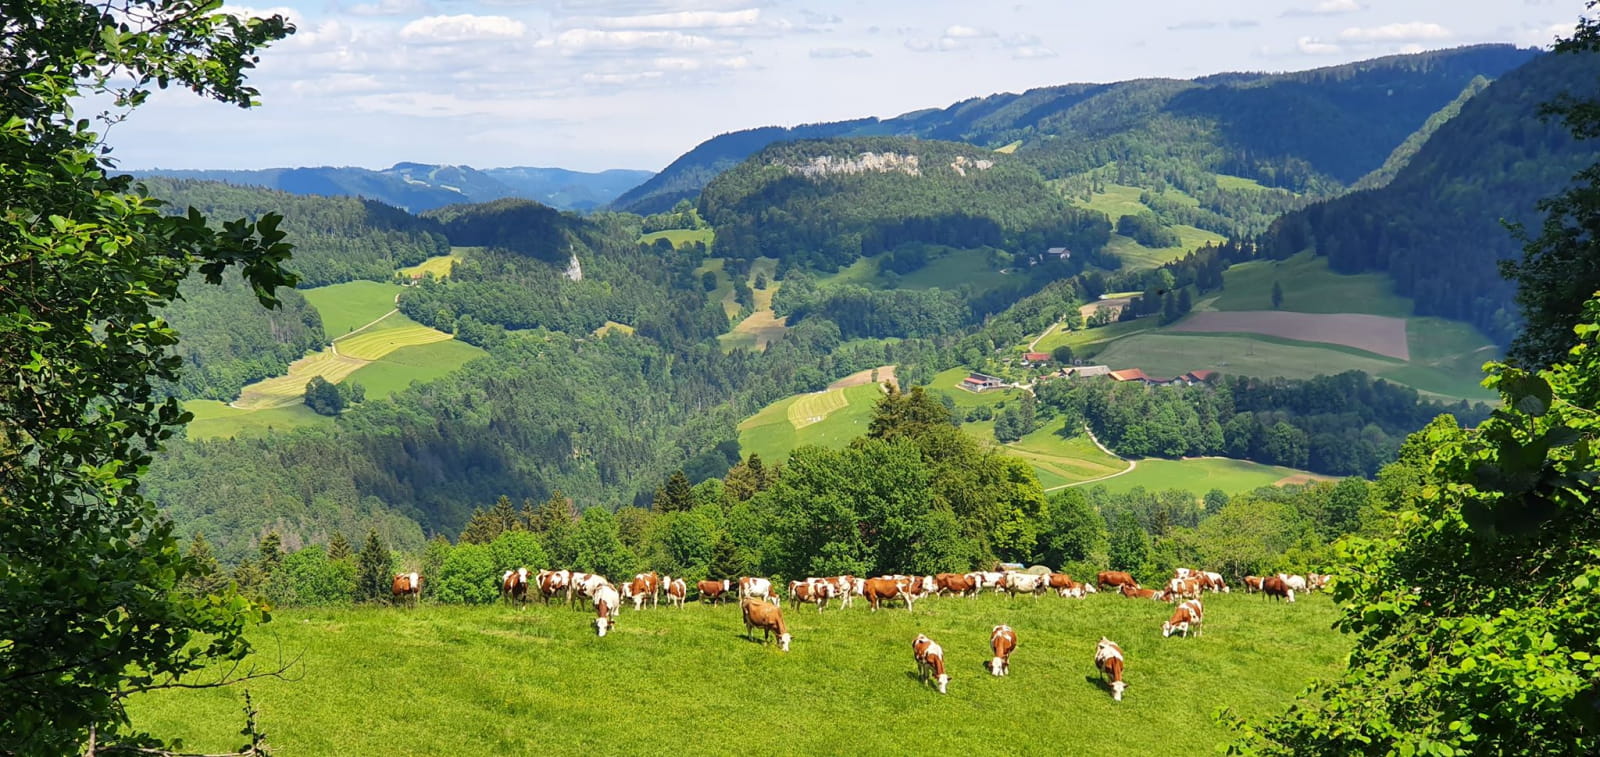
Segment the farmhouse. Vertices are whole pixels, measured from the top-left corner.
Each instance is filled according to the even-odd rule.
[[[979,392],[1003,387],[1005,383],[1003,379],[979,373],[970,373],[968,377],[961,382],[960,387],[970,391]]]
[[[1023,362],[1026,364],[1042,364],[1047,362],[1051,359],[1049,354],[1040,352],[1025,352],[1023,355]]]
[[[1062,260],[1070,259],[1072,254],[1068,248],[1062,247],[1052,247],[1047,249],[1046,254],[1054,256]]]
[[[1088,365],[1063,369],[1063,375],[1078,378],[1083,378],[1110,375],[1111,371],[1108,365]]]
[[[1141,369],[1133,368],[1109,372],[1105,374],[1120,382],[1137,381],[1153,386],[1193,385],[1203,383],[1217,375],[1217,371],[1207,370],[1190,371],[1172,378],[1157,378],[1144,373]]]

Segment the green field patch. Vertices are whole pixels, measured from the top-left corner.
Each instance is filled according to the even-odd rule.
[[[597,337],[603,337],[608,334],[614,332],[626,335],[631,335],[635,333],[635,328],[629,325],[620,323],[615,321],[607,320],[602,326],[594,330],[592,334]]]
[[[282,659],[298,661],[288,677],[253,681],[249,689],[274,749],[288,755],[655,754],[1203,754],[1235,735],[1211,716],[1221,706],[1249,719],[1276,714],[1311,680],[1337,676],[1349,651],[1349,640],[1331,629],[1338,609],[1326,595],[1310,595],[1290,605],[1238,592],[1207,596],[1205,633],[1200,637],[1162,639],[1159,628],[1172,609],[1166,604],[1102,594],[1083,599],[983,597],[921,599],[913,611],[869,612],[862,601],[849,610],[784,609],[793,640],[789,653],[747,638],[735,603],[623,612],[614,631],[601,639],[593,633],[593,612],[535,603],[521,612],[501,606],[467,607],[284,609],[248,634],[260,653],[244,665],[271,669]],[[139,694],[127,703],[135,726],[183,739],[187,751],[218,752],[238,747],[240,691],[230,688]],[[918,681],[907,645],[920,632],[944,646],[950,677],[947,696]],[[1118,642],[1128,661],[1128,693],[1117,703],[1097,680],[1092,651],[1102,635]],[[1020,640],[1005,678],[987,674],[990,631],[999,622],[1015,627]],[[618,729],[618,718],[652,704],[691,703],[638,728]]]
[[[1400,317],[1409,317],[1413,310],[1410,300],[1395,293],[1387,275],[1382,273],[1339,274],[1329,270],[1326,259],[1304,252],[1282,261],[1259,260],[1233,265],[1224,274],[1224,288],[1207,307],[1216,310],[1280,310],[1310,313],[1360,313]],[[1281,307],[1272,308],[1271,291],[1275,282],[1281,286],[1283,294]]]
[[[715,232],[711,229],[675,229],[648,233],[641,236],[639,241],[652,245],[657,239],[667,239],[675,248],[701,241],[709,247],[713,242]]]
[[[1134,470],[1090,485],[1103,485],[1112,492],[1125,492],[1139,486],[1152,491],[1183,489],[1200,495],[1212,489],[1219,489],[1231,495],[1250,491],[1263,486],[1335,479],[1287,467],[1265,465],[1249,461],[1218,458],[1200,458],[1179,460],[1139,459]]]
[[[869,383],[839,390],[792,396],[771,404],[738,425],[740,447],[743,454],[755,453],[770,461],[784,461],[796,447],[812,444],[833,448],[842,448],[852,439],[865,433],[882,390],[878,385]],[[832,407],[823,413],[817,412],[821,407]],[[832,406],[843,400],[843,406]],[[821,420],[811,420],[821,414]]]
[[[956,290],[969,285],[977,295],[1014,282],[1015,277],[997,271],[990,265],[988,249],[946,249],[944,253],[921,268],[908,274],[898,276],[895,281],[895,288]]]
[[[1275,189],[1261,184],[1256,180],[1243,177],[1225,174],[1215,174],[1216,183],[1219,189],[1235,191],[1240,190],[1269,191]]]
[[[1006,454],[1024,459],[1034,468],[1044,486],[1050,488],[1108,476],[1128,468],[1127,463],[1102,451],[1080,429],[1068,436],[1065,425],[1065,418],[1057,418],[1043,424],[1039,428],[1015,442],[1001,445]],[[992,440],[992,422],[987,430]]]
[[[379,359],[400,348],[453,339],[451,335],[414,322],[400,313],[394,313],[369,329],[335,341],[334,347],[340,355],[371,361]]]
[[[1114,225],[1122,215],[1134,215],[1151,210],[1138,199],[1145,190],[1138,187],[1116,184],[1105,184],[1103,192],[1093,193],[1088,201],[1084,201],[1080,198],[1072,198],[1075,204],[1105,213]]]
[[[233,438],[237,436],[257,435],[275,431],[285,431],[304,426],[328,425],[333,422],[333,418],[317,414],[301,403],[260,410],[247,410],[235,408],[216,400],[190,400],[183,403],[184,409],[194,414],[194,420],[185,428],[188,438],[197,439]]]
[[[1023,140],[1015,140],[1015,141],[994,149],[994,152],[1005,154],[1013,154],[1023,145]]]
[[[450,339],[412,346],[398,348],[349,375],[346,380],[361,383],[368,401],[386,398],[416,382],[426,383],[449,374],[472,360],[489,354],[480,348],[454,339]]]
[[[447,255],[433,257],[417,265],[398,269],[398,273],[408,278],[421,278],[430,274],[435,278],[439,279],[448,278],[455,263],[461,260],[463,256],[460,252],[453,252]]]
[[[1130,238],[1114,233],[1106,248],[1124,262],[1125,267],[1135,270],[1155,268],[1179,258],[1208,243],[1215,244],[1224,241],[1224,236],[1209,231],[1186,225],[1173,225],[1166,227],[1178,233],[1180,243],[1175,247],[1147,248]]]
[[[724,350],[744,349],[765,350],[767,345],[779,338],[787,331],[787,317],[777,317],[771,308],[772,297],[782,285],[776,278],[776,259],[761,257],[752,261],[747,283],[751,286],[754,312],[734,327],[730,332],[720,335],[718,339]],[[766,289],[755,289],[754,284],[758,274],[766,279],[767,285]]]
[[[716,288],[707,294],[708,299],[713,302],[720,302],[729,319],[735,318],[740,310],[740,306],[735,300],[732,281],[725,271],[726,260],[722,258],[707,258],[695,271],[695,275],[698,282],[708,272],[713,273],[716,280]]]
[[[876,288],[880,285],[878,280],[879,268],[879,256],[857,258],[848,266],[842,267],[834,273],[818,277],[815,283],[820,287],[850,285],[871,288]]]
[[[965,368],[953,368],[935,375],[926,389],[931,393],[950,397],[958,408],[964,409],[981,406],[993,406],[1007,400],[1018,399],[1022,396],[1022,390],[1010,388],[989,390],[979,393],[960,388],[960,384],[972,372]]]
[[[1137,334],[1156,331],[1159,322],[1152,318],[1129,321],[1118,322],[1090,329],[1074,330],[1058,329],[1048,334],[1038,342],[1035,350],[1048,353],[1062,345],[1070,345],[1079,357],[1091,357],[1109,343]]]
[[[375,320],[396,309],[395,298],[405,288],[397,284],[366,281],[352,281],[338,284],[304,290],[300,292],[322,317],[324,332],[328,339],[336,339]]]
[[[1108,344],[1096,354],[1095,359],[1115,369],[1138,368],[1153,376],[1170,377],[1194,370],[1214,370],[1231,375],[1304,379],[1320,375],[1331,375],[1350,370],[1359,370],[1375,375],[1400,366],[1396,360],[1364,355],[1358,350],[1338,346],[1244,335],[1224,335],[1149,331],[1119,339]]]

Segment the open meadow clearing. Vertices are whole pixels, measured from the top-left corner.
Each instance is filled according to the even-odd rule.
[[[398,273],[409,278],[414,278],[429,275],[441,279],[449,277],[454,264],[464,258],[464,251],[470,248],[453,248],[451,254],[432,257],[417,265],[398,269]]]
[[[718,337],[724,350],[749,349],[764,351],[769,343],[782,336],[787,330],[787,316],[778,318],[772,310],[772,298],[782,284],[776,278],[776,259],[763,257],[753,260],[746,284],[751,285],[754,312],[738,324],[729,332]],[[755,289],[754,284],[758,273],[766,279],[767,285],[764,289]],[[739,312],[736,305],[733,313]]]
[[[303,426],[332,424],[333,418],[317,414],[302,403],[257,410],[238,409],[216,400],[187,400],[182,407],[194,415],[194,419],[185,428],[184,434],[191,439],[231,438],[237,435],[284,431]]]
[[[1395,293],[1387,275],[1382,273],[1344,274],[1333,272],[1328,266],[1326,258],[1318,257],[1309,252],[1303,252],[1284,260],[1257,260],[1234,265],[1224,272],[1224,289],[1217,296],[1196,303],[1195,310],[1272,310],[1271,291],[1275,282],[1283,292],[1282,304],[1276,310],[1310,313],[1362,313],[1400,317],[1410,316],[1414,310],[1410,300]]]
[[[767,460],[784,461],[797,446],[815,444],[832,448],[842,447],[852,439],[865,433],[882,390],[878,384],[864,383],[849,387],[793,396],[777,401],[738,424],[740,449],[744,455],[755,453]]]
[[[701,242],[708,245],[712,244],[715,232],[711,229],[672,229],[648,233],[639,237],[642,243],[651,244],[660,239],[666,239],[675,247]]]
[[[276,755],[603,754],[1052,754],[1107,755],[1207,753],[1231,734],[1211,716],[1220,707],[1254,718],[1277,713],[1311,679],[1336,675],[1349,646],[1330,626],[1337,612],[1325,594],[1288,604],[1237,592],[1205,595],[1205,632],[1196,638],[1160,637],[1170,605],[1101,593],[1082,600],[1042,597],[923,598],[911,613],[897,606],[872,613],[860,599],[850,610],[783,606],[793,640],[789,653],[746,638],[737,603],[623,611],[615,629],[603,639],[594,634],[592,610],[533,604],[521,612],[502,606],[284,610],[253,634],[262,666],[297,658],[291,680],[262,680],[248,685]],[[237,745],[240,701],[237,689],[146,694],[129,703],[135,724],[185,738],[189,751],[216,751]],[[945,648],[950,679],[947,696],[918,681],[909,645],[917,633],[926,633]],[[1114,702],[1093,669],[1094,644],[1104,635],[1119,643],[1127,659],[1125,701]],[[1019,636],[1008,677],[992,677],[986,669],[990,629],[1004,622]]]
[[[1393,317],[1351,313],[1325,314],[1265,310],[1258,311],[1196,312],[1169,327],[1168,332],[1254,333],[1299,341],[1338,344],[1404,361],[1410,360],[1406,319]]]
[[[1180,488],[1201,495],[1213,489],[1218,489],[1230,495],[1251,491],[1262,486],[1297,484],[1320,480],[1336,480],[1336,478],[1280,466],[1270,466],[1250,461],[1221,458],[1200,458],[1176,460],[1148,458],[1138,460],[1135,470],[1087,486],[1104,486],[1112,492],[1125,492],[1139,486],[1154,492]]]
[[[1128,237],[1114,233],[1107,245],[1107,249],[1123,261],[1125,267],[1134,270],[1155,268],[1182,257],[1195,249],[1209,243],[1221,243],[1225,238],[1221,235],[1192,226],[1178,224],[1167,227],[1178,234],[1180,242],[1177,246],[1154,248],[1146,247]]]
[[[344,283],[320,287],[301,291],[309,303],[317,309],[322,318],[325,336],[331,340],[337,339],[382,317],[396,309],[395,299],[403,289],[401,285],[368,281],[352,281]]]

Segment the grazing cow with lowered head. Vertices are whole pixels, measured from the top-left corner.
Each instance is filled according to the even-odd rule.
[[[763,642],[771,638],[772,633],[776,632],[779,649],[785,652],[789,651],[791,636],[784,621],[781,609],[776,605],[765,601],[747,598],[740,601],[748,638],[753,639],[753,628],[760,628],[764,631]]]
[[[505,572],[502,579],[501,594],[503,600],[512,605],[519,608],[525,605],[527,598],[529,572],[524,566],[517,569]]]
[[[1215,592],[1226,593],[1230,593],[1230,588],[1219,572],[1200,572],[1202,588]]]
[[[1175,632],[1181,632],[1185,638],[1192,626],[1197,636],[1202,634],[1201,624],[1203,619],[1203,607],[1200,599],[1190,599],[1177,606],[1172,616],[1162,627],[1163,637],[1168,637]]]
[[[964,574],[942,573],[935,576],[938,594],[951,593],[961,596],[975,597],[978,592],[979,580],[976,574]]]
[[[702,601],[709,599],[713,607],[729,592],[733,590],[732,582],[727,580],[719,581],[703,580],[697,582],[696,586],[699,596]]]
[[[931,679],[936,682],[939,693],[946,694],[949,677],[946,670],[942,647],[925,635],[919,634],[912,642],[914,657],[921,679],[925,683]]]
[[[1307,581],[1303,576],[1280,573],[1276,576],[1283,581],[1289,589],[1304,593],[1307,589]]]
[[[393,577],[391,586],[392,596],[395,601],[404,604],[415,605],[420,597],[421,580],[419,572],[398,574]]]
[[[1017,638],[1012,628],[1007,625],[998,625],[993,628],[991,636],[991,646],[994,656],[990,664],[991,675],[1002,676],[1008,675],[1009,669],[1009,657],[1017,644]]]
[[[1129,573],[1118,571],[1102,571],[1097,574],[1095,582],[1099,589],[1116,588],[1130,586],[1135,589],[1142,588],[1139,584]]]
[[[1243,578],[1246,593],[1253,593],[1262,591],[1263,587],[1263,579],[1260,577],[1248,575]]]
[[[1115,701],[1121,701],[1123,693],[1127,686],[1123,678],[1124,668],[1123,652],[1118,645],[1103,636],[1096,647],[1095,664],[1103,679],[1108,682]]]
[[[774,590],[770,579],[759,577],[740,577],[739,582],[739,596],[740,600],[749,599],[767,599],[777,606],[779,603],[779,594]]]
[[[1129,585],[1125,584],[1121,586],[1120,593],[1124,596],[1130,598],[1151,599],[1157,601],[1165,601],[1165,593],[1150,589],[1134,588]]]
[[[892,599],[903,599],[906,603],[909,612],[912,608],[914,598],[907,590],[907,584],[888,578],[873,578],[864,580],[862,591],[863,597],[867,599],[872,611],[876,611],[882,602]]]
[[[1294,603],[1294,589],[1289,586],[1287,582],[1278,576],[1268,576],[1261,582],[1262,592],[1268,597],[1275,599],[1287,599],[1289,603]]]
[[[687,592],[687,584],[682,578],[674,579],[669,576],[663,579],[664,590],[670,604],[675,606],[680,609],[683,607]]]
[[[593,605],[596,611],[596,618],[595,623],[598,636],[603,638],[607,633],[609,629],[615,626],[620,609],[620,597],[617,589],[608,583],[604,583],[596,588],[593,593]]]
[[[1042,593],[1048,590],[1049,585],[1048,576],[1025,573],[1013,572],[1005,574],[1005,589],[1009,596],[1013,597],[1021,592],[1031,594],[1036,598]]]

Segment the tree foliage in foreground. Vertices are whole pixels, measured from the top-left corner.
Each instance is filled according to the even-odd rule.
[[[1334,594],[1345,610],[1337,628],[1356,637],[1348,668],[1342,679],[1314,686],[1283,715],[1259,725],[1244,725],[1240,753],[1291,754],[1397,753],[1404,754],[1593,754],[1600,749],[1600,506],[1600,468],[1594,457],[1600,438],[1600,299],[1592,299],[1576,331],[1579,341],[1567,362],[1535,374],[1501,364],[1492,365],[1488,383],[1501,393],[1504,405],[1476,429],[1465,430],[1443,417],[1415,436],[1431,451],[1414,474],[1421,486],[1408,488],[1396,533],[1379,539],[1352,539],[1340,547],[1341,568]]]
[[[132,693],[166,686],[217,659],[241,659],[251,648],[242,635],[246,624],[264,618],[260,608],[235,594],[192,594],[205,552],[189,557],[137,485],[151,454],[185,418],[175,400],[161,400],[157,387],[177,381],[181,359],[171,353],[178,335],[155,314],[177,297],[180,283],[196,268],[213,284],[236,264],[263,304],[272,305],[276,288],[295,283],[282,265],[290,255],[273,216],[212,229],[198,212],[171,217],[108,173],[99,136],[72,114],[69,102],[88,93],[108,93],[123,112],[142,103],[154,86],[182,85],[206,97],[248,108],[256,96],[243,77],[259,49],[293,31],[283,18],[241,19],[186,0],[0,0],[0,362],[8,374],[0,392],[0,714],[0,753],[52,754],[161,744],[131,726],[122,703]]]

